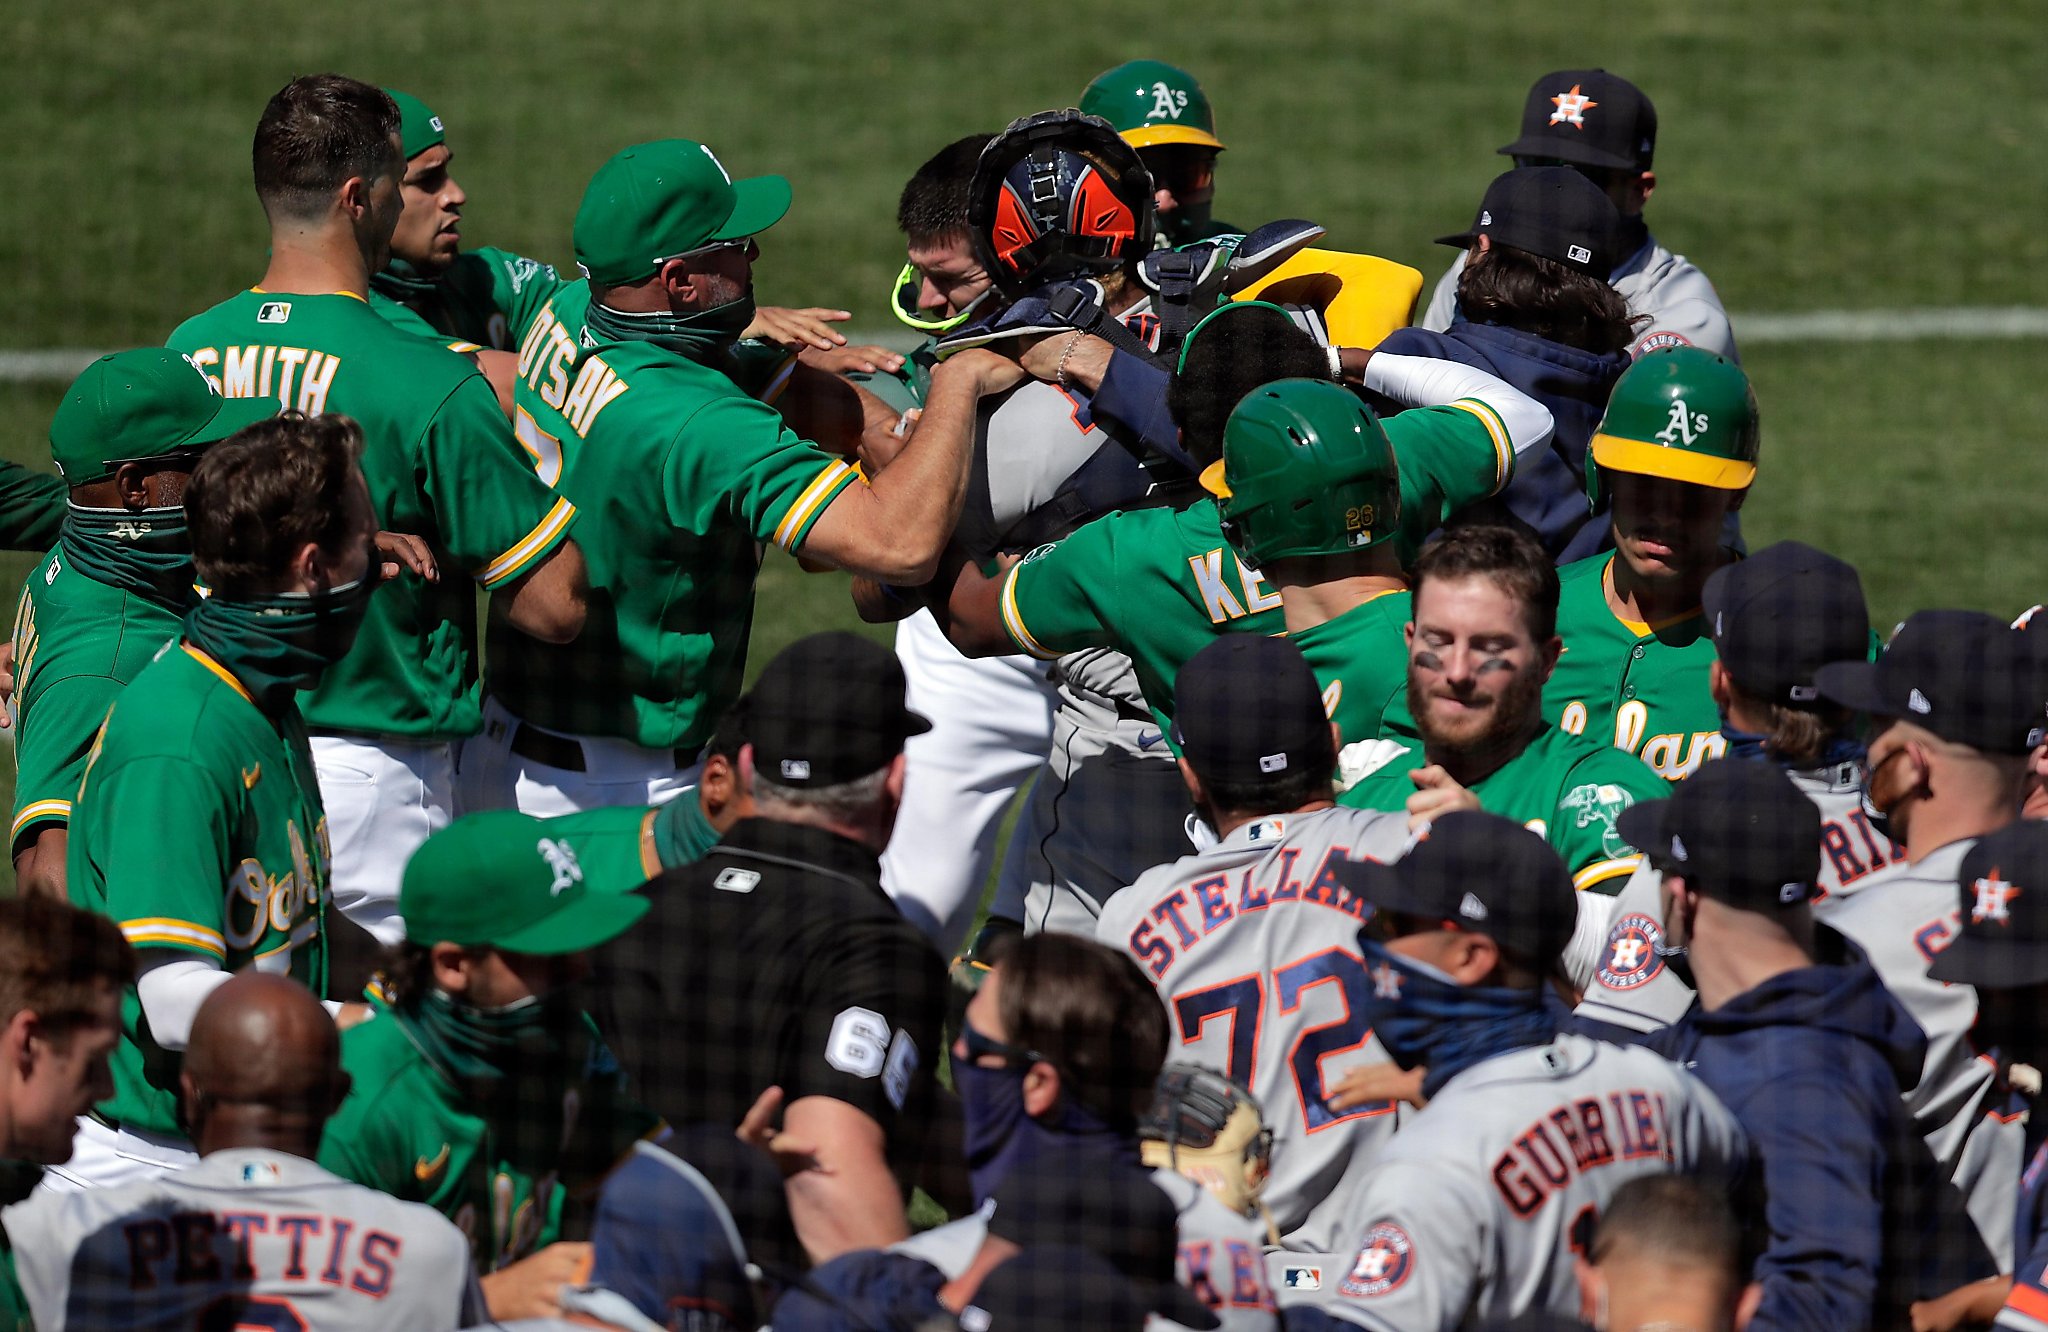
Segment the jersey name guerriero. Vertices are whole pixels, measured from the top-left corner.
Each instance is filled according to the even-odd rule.
[[[1617,815],[1638,801],[1666,798],[1669,785],[1640,761],[1608,745],[1545,725],[1520,753],[1469,787],[1487,811],[1513,820],[1546,837],[1571,872],[1576,889],[1615,892],[1640,861],[1637,850],[1621,839],[1614,826]],[[1408,774],[1428,763],[1422,743],[1411,740],[1405,749],[1340,793],[1339,802],[1350,807],[1400,811],[1416,789]]]
[[[1383,592],[1335,617],[1287,636],[1301,651],[1322,687],[1325,712],[1339,727],[1339,746],[1374,739],[1383,734],[1385,718],[1405,693],[1407,661],[1404,627],[1412,615],[1412,594],[1406,591]]]
[[[1201,498],[1182,509],[1154,508],[1115,512],[1084,525],[1058,543],[1039,547],[1008,572],[1001,595],[1004,628],[1019,650],[1046,661],[1092,647],[1112,647],[1130,657],[1141,689],[1162,731],[1169,733],[1177,671],[1211,639],[1229,632],[1280,633],[1284,627],[1279,596],[1236,553],[1223,536],[1215,503]]]
[[[74,904],[113,918],[146,964],[176,954],[232,972],[247,966],[294,977],[319,996],[326,988],[325,918],[330,860],[328,834],[304,723],[293,708],[273,722],[224,667],[193,647],[171,644],[119,695],[89,759],[71,826],[68,850],[69,895]],[[175,1137],[184,1133],[177,1113],[181,1056],[157,1045],[132,987],[124,998],[124,1036],[112,1058],[116,1094],[98,1108],[118,1124]]]
[[[719,371],[645,341],[583,344],[588,283],[564,285],[534,322],[520,354],[514,427],[540,475],[590,516],[578,530],[592,589],[590,616],[578,641],[563,647],[523,641],[491,656],[489,688],[520,718],[560,732],[621,737],[648,747],[698,747],[739,691],[753,613],[753,590],[762,542],[797,554],[822,512],[858,475],[854,466],[790,432],[777,412]]]
[[[1324,1297],[1327,1312],[1367,1327],[1392,1332],[1457,1328],[1470,1318],[1506,1320],[1535,1309],[1575,1316],[1580,1304],[1573,1258],[1585,1251],[1601,1213],[1622,1183],[1675,1170],[1718,1182],[1733,1176],[1746,1153],[1742,1131],[1732,1116],[1704,1086],[1654,1052],[1560,1034],[1550,1044],[1497,1055],[1458,1074],[1384,1146],[1352,1220],[1352,1262]]]
[[[16,788],[11,837],[14,850],[32,842],[43,827],[67,825],[89,750],[112,703],[122,690],[179,631],[179,616],[143,597],[92,578],[69,566],[59,551],[52,551],[27,577],[16,613],[14,632]]]
[[[1377,1146],[1394,1127],[1393,1106],[1382,1103],[1337,1113],[1327,1106],[1328,1091],[1351,1068],[1386,1060],[1353,1003],[1370,983],[1355,940],[1369,907],[1337,883],[1336,867],[1346,859],[1392,859],[1408,842],[1405,818],[1369,812],[1330,809],[1268,816],[1234,829],[1215,846],[1150,871],[1106,903],[1096,929],[1097,939],[1130,955],[1158,989],[1172,1021],[1171,1056],[1223,1072],[1251,1087],[1274,1134],[1273,1173],[1263,1195],[1288,1248],[1324,1252],[1339,1244],[1341,1225]]]
[[[439,341],[453,351],[468,352],[484,348],[507,352],[519,346],[533,319],[563,281],[552,266],[491,246],[461,253],[451,267],[420,297],[402,301],[373,288],[368,297],[373,310],[397,328]]]
[[[274,295],[252,289],[184,322],[167,343],[190,356],[227,397],[274,397],[307,414],[344,413],[359,422],[366,436],[362,465],[380,528],[420,536],[442,557],[439,583],[405,576],[377,590],[352,651],[302,701],[307,724],[315,730],[439,740],[461,738],[478,730],[475,593],[459,571],[487,590],[503,586],[533,569],[566,537],[575,509],[536,478],[515,442],[491,386],[467,359],[393,327],[352,294]]]
[[[1699,612],[1658,626],[1623,620],[1608,602],[1613,552],[1561,568],[1557,631],[1566,646],[1544,690],[1543,710],[1565,730],[1609,743],[1637,756],[1668,781],[1681,780],[1727,750],[1719,713],[1708,688],[1708,665],[1717,658],[1706,621]]]

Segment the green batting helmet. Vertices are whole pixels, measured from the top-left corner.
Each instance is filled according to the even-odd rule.
[[[1134,149],[1170,144],[1193,144],[1222,150],[1225,146],[1216,136],[1213,112],[1209,100],[1196,79],[1185,71],[1160,61],[1139,59],[1124,63],[1097,76],[1082,93],[1080,110],[1107,120]]]
[[[1396,535],[1402,508],[1395,451],[1376,416],[1356,395],[1336,383],[1310,379],[1289,379],[1272,382],[1250,392],[1232,413],[1225,428],[1222,459],[1204,471],[1201,484],[1217,498],[1224,533],[1254,567],[1263,567],[1273,559],[1348,553],[1371,547]]]
[[[1604,416],[1591,440],[1586,469],[1587,494],[1596,513],[1604,499],[1603,469],[1650,475],[1726,490],[1748,488],[1756,474],[1760,440],[1759,414],[1753,391],[1743,370],[1728,358],[1688,345],[1652,350],[1634,363],[1614,385]]]

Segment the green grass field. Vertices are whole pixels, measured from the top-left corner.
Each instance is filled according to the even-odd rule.
[[[566,263],[572,210],[591,169],[625,143],[674,134],[707,140],[737,173],[782,172],[795,182],[796,208],[766,239],[757,281],[764,301],[848,307],[861,328],[885,327],[884,293],[902,258],[892,212],[901,180],[942,142],[1076,97],[1093,73],[1126,57],[1155,54],[1196,70],[1217,106],[1224,140],[1218,213],[1246,225],[1288,215],[1322,221],[1337,245],[1399,258],[1435,276],[1449,256],[1428,239],[1468,223],[1535,74],[1566,65],[1602,65],[1629,75],[1654,96],[1662,121],[1651,223],[1664,241],[1702,263],[1734,312],[2048,304],[2048,181],[2037,165],[2048,131],[2048,12],[2037,0],[1703,5],[1193,2],[1066,9],[618,0],[275,7],[242,1],[186,6],[14,0],[0,16],[0,256],[17,322],[0,332],[0,351],[155,343],[179,320],[256,279],[264,261],[262,222],[248,183],[248,138],[266,97],[294,74],[332,68],[421,93],[447,119],[459,177],[470,192],[466,237]],[[2013,612],[2046,594],[2038,501],[2048,486],[2041,341],[1747,346],[1765,421],[1764,470],[1744,517],[1752,544],[1798,535],[1860,565],[1879,621],[1934,603]],[[779,561],[762,578],[755,662],[798,634],[851,619],[839,577],[807,577]],[[0,384],[0,454],[48,467],[43,434],[59,386]],[[29,560],[0,559],[11,587]]]

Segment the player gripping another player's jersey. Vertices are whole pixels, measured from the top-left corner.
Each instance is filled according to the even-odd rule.
[[[1338,1113],[1327,1105],[1327,1090],[1350,1068],[1384,1060],[1352,998],[1369,980],[1355,940],[1368,907],[1337,882],[1333,866],[1344,859],[1389,859],[1399,854],[1409,837],[1403,816],[1327,808],[1266,816],[1233,830],[1215,846],[1149,872],[1111,900],[1097,923],[1097,939],[1130,955],[1157,987],[1171,1018],[1170,1057],[1212,1067],[1251,1087],[1274,1134],[1273,1173],[1263,1195],[1288,1248],[1327,1253],[1343,1241],[1340,1229],[1375,1152],[1395,1126],[1394,1107],[1382,1103]]]
[[[443,275],[432,281],[393,281],[387,273],[374,276],[368,302],[374,311],[396,327],[439,342],[456,351],[514,350],[522,343],[536,316],[563,282],[551,265],[490,246],[461,253]]]

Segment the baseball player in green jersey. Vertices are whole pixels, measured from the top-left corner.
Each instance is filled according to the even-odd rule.
[[[921,421],[892,458],[873,457],[868,474],[789,429],[774,408],[747,393],[748,367],[733,347],[752,316],[753,239],[788,210],[789,183],[773,176],[734,180],[705,145],[673,138],[618,152],[593,177],[575,219],[575,250],[588,278],[557,291],[521,351],[515,429],[565,500],[599,515],[584,536],[595,608],[589,627],[574,647],[512,643],[502,626],[492,626],[486,732],[464,752],[463,787],[468,806],[556,814],[602,805],[661,802],[677,794],[715,722],[740,691],[761,546],[770,542],[805,559],[904,584],[926,580],[960,512],[977,401],[983,392],[1015,383],[1023,372],[987,351],[936,371]]]
[[[592,891],[574,838],[514,810],[467,816],[429,838],[407,863],[399,899],[409,936],[384,977],[389,1004],[342,1035],[342,1061],[354,1084],[323,1138],[319,1164],[349,1180],[437,1209],[467,1234],[493,1318],[544,1315],[587,1245],[557,1247],[565,1196],[587,1193],[659,1120],[623,1094],[616,1063],[570,990],[589,971],[589,950],[618,936],[646,913],[649,903],[636,893]]]
[[[1418,828],[1473,794],[1482,808],[1542,834],[1572,873],[1574,888],[1614,894],[1634,870],[1640,857],[1617,833],[1614,819],[1637,801],[1664,798],[1669,786],[1642,762],[1595,739],[1565,732],[1546,720],[1541,707],[1544,679],[1557,659],[1557,575],[1543,546],[1518,527],[1473,525],[1450,528],[1415,561],[1412,618],[1405,627],[1406,709],[1418,735],[1393,735],[1350,747],[1340,759],[1341,805],[1405,812]]]
[[[192,469],[207,446],[278,411],[276,401],[223,398],[186,357],[164,348],[145,348],[102,356],[67,389],[50,426],[52,457],[71,487],[59,544],[27,577],[16,613],[14,633],[16,783],[11,852],[20,891],[64,898],[66,839],[71,810],[90,748],[114,698],[177,632],[194,596],[191,551],[181,500]]]
[[[583,558],[566,536],[576,510],[536,476],[488,384],[469,360],[381,320],[367,303],[369,275],[383,269],[401,201],[397,107],[378,90],[336,74],[298,78],[270,100],[257,129],[254,155],[257,190],[272,227],[271,258],[261,284],[181,324],[168,345],[191,356],[230,398],[275,398],[308,414],[341,412],[361,423],[366,441],[362,462],[380,527],[422,536],[442,577],[400,580],[373,601],[355,651],[304,700],[335,850],[335,905],[386,943],[398,937],[394,891],[406,854],[454,815],[455,744],[479,729],[475,586],[492,592],[492,618],[508,627],[507,652],[534,638],[566,642],[580,630],[585,612]]]
[[[234,971],[249,966],[293,976],[321,994],[327,981],[328,830],[297,696],[347,653],[378,583],[373,513],[357,461],[363,443],[349,420],[291,413],[212,446],[195,470],[185,496],[195,571],[212,593],[184,615],[182,632],[120,693],[88,759],[68,840],[70,900],[113,918],[140,956],[140,979],[124,1000],[124,1035],[114,1059],[114,1095],[80,1123],[77,1155],[57,1176],[77,1187],[125,1182],[193,1162],[176,1101],[181,1057],[198,1004]]]
[[[1097,76],[1081,94],[1080,111],[1106,119],[1131,146],[1137,149],[1155,184],[1155,207],[1161,245],[1177,246],[1235,232],[1240,229],[1211,218],[1217,155],[1226,147],[1215,134],[1215,118],[1206,92],[1190,73],[1158,60],[1142,59],[1125,62]]]
[[[11,461],[0,461],[0,549],[36,552],[47,550],[56,540],[65,511],[66,489],[62,479],[38,472]]]
[[[404,208],[391,238],[389,261],[370,278],[369,306],[396,326],[446,343],[453,351],[472,352],[483,348],[506,353],[517,347],[531,321],[561,281],[553,266],[491,247],[463,252],[459,224],[467,194],[450,173],[451,157],[442,118],[412,94],[386,88],[400,115],[400,137],[405,166],[400,185]]]
[[[1732,360],[1695,347],[1668,347],[1645,354],[1619,379],[1591,444],[1586,485],[1597,511],[1603,492],[1611,493],[1615,550],[1561,568],[1558,629],[1566,645],[1545,690],[1542,708],[1566,730],[1601,740],[1639,756],[1667,780],[1681,780],[1727,749],[1707,676],[1715,651],[1700,605],[1706,578],[1737,556],[1721,544],[1725,517],[1740,508],[1756,475],[1760,433],[1756,401],[1746,375]]]

